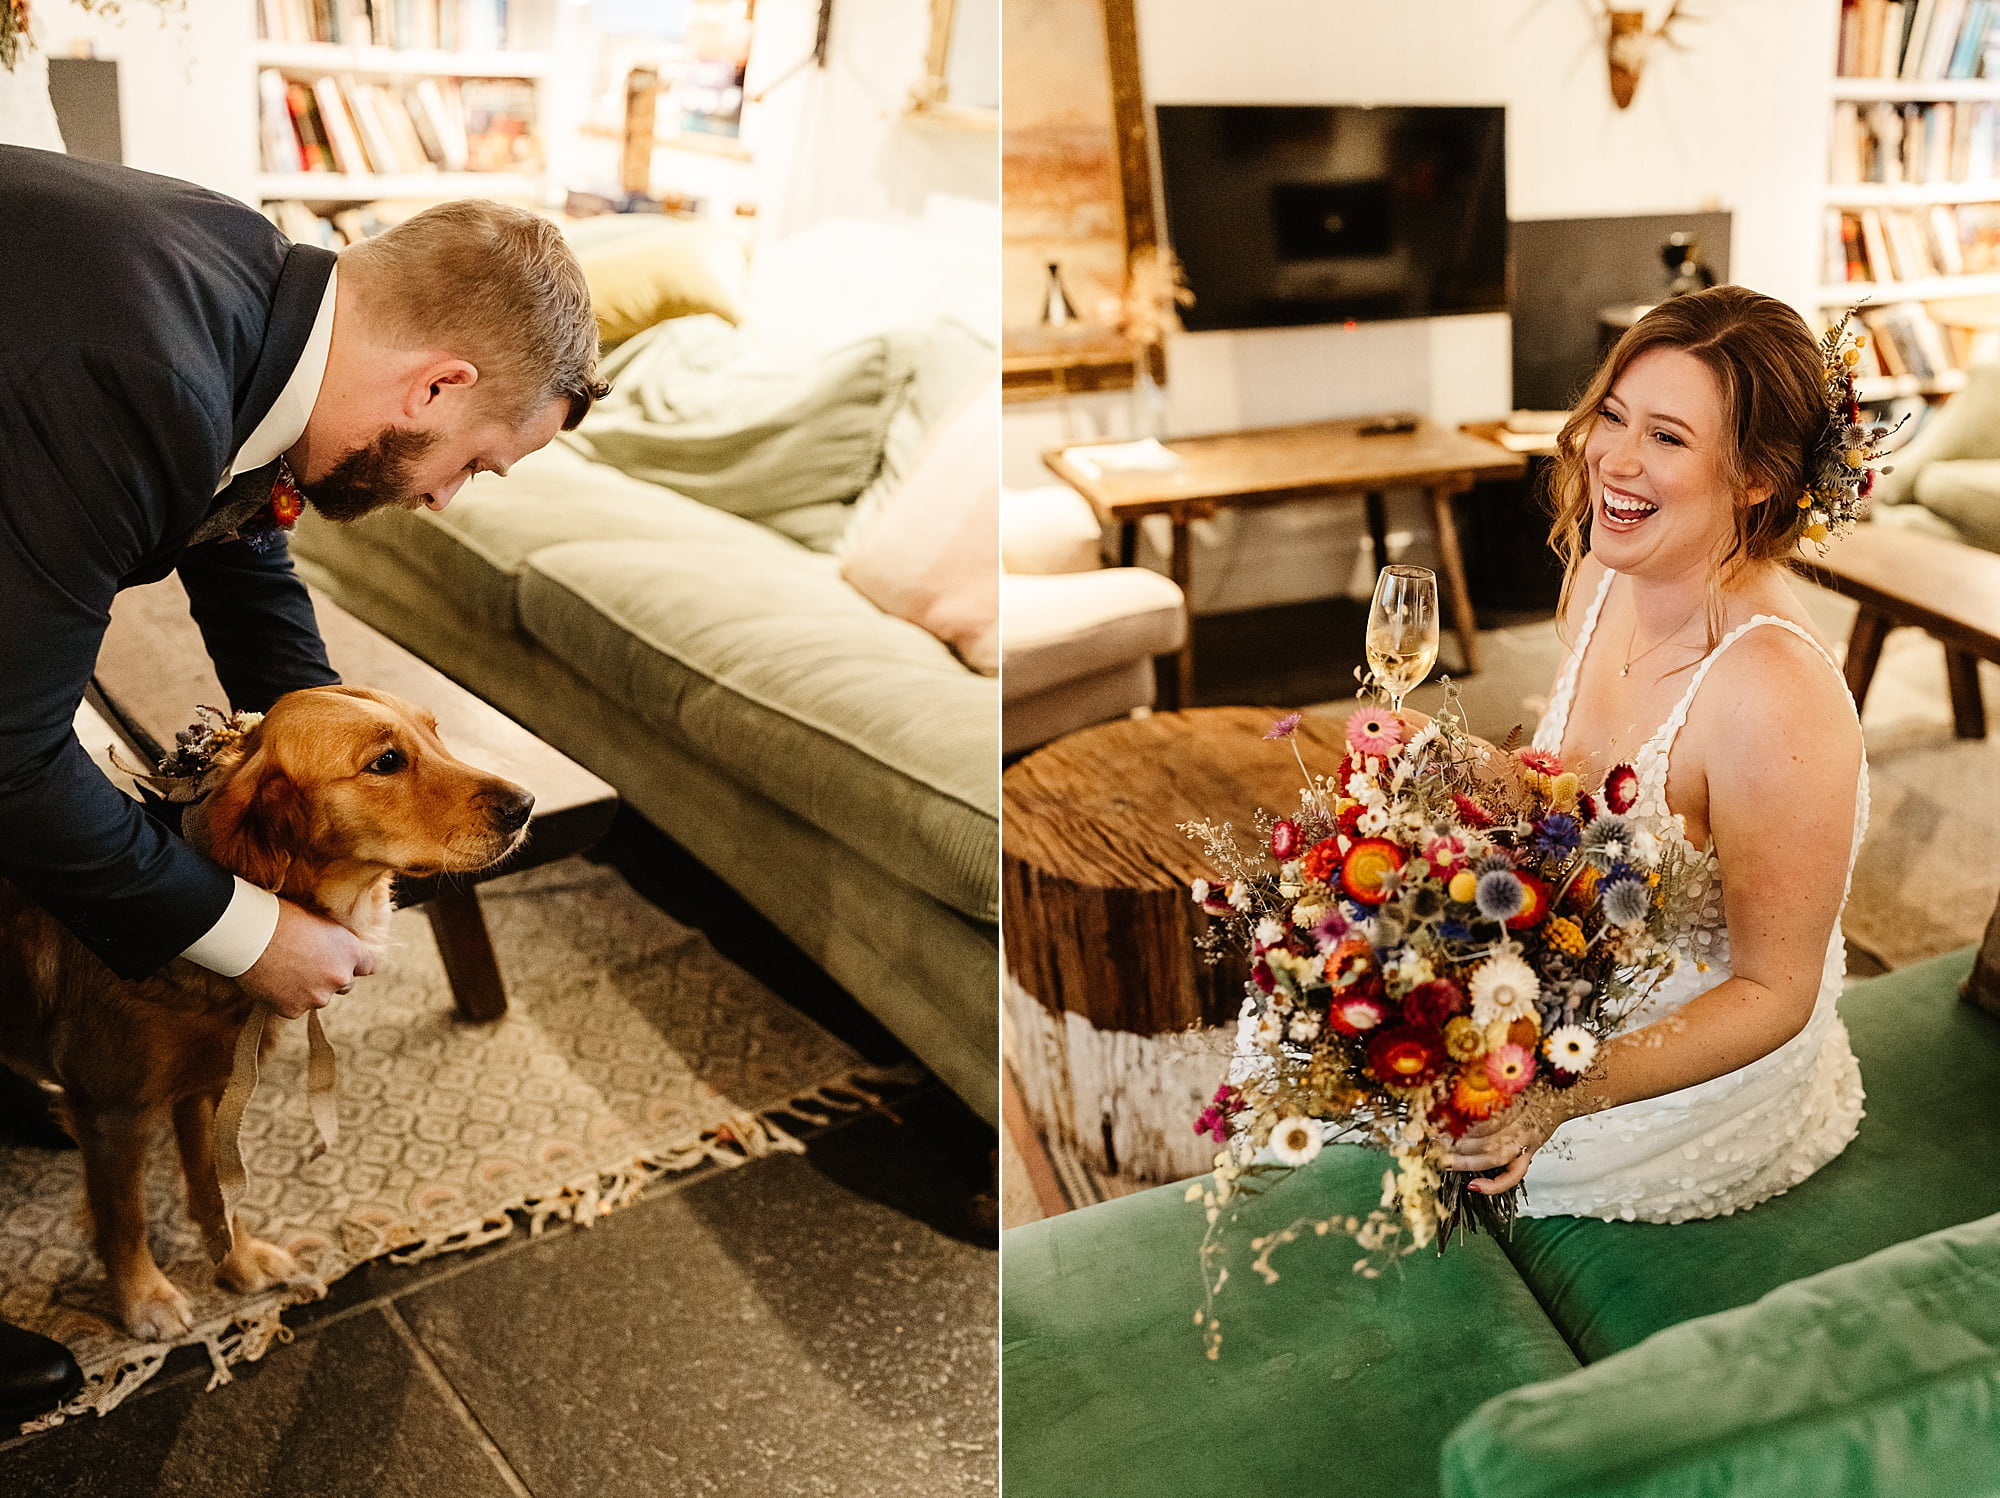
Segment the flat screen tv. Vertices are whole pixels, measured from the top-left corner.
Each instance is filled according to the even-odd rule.
[[[1182,314],[1190,331],[1417,318],[1507,309],[1507,225],[1503,107],[1160,105],[1155,112],[1169,239],[1196,299]]]

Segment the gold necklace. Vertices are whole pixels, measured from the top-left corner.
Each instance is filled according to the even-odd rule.
[[[1628,655],[1618,674],[1622,678],[1628,677],[1632,666],[1673,639],[1695,616],[1702,606],[1698,604],[1673,630],[1668,632],[1652,645],[1635,655]],[[1631,643],[1636,640],[1637,616],[1635,608],[1635,618],[1631,636],[1628,640],[1628,652]]]

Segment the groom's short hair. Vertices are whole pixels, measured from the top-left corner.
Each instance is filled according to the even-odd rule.
[[[340,272],[390,337],[449,352],[474,364],[506,421],[521,422],[552,398],[567,402],[564,429],[574,428],[607,388],[596,376],[598,333],[588,288],[576,258],[553,223],[534,213],[483,198],[441,203],[341,252]]]

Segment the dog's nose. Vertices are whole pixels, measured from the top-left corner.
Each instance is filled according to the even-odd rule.
[[[489,811],[493,820],[501,829],[512,832],[519,829],[528,822],[536,800],[531,793],[519,787],[511,787],[506,791],[497,793]]]

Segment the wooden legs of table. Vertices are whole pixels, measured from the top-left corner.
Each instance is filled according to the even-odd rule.
[[[1946,647],[1946,662],[1949,690],[1956,736],[1962,739],[1980,739],[1985,736],[1986,716],[1978,673],[1979,657]]]
[[[1451,501],[1453,496],[1446,488],[1433,487],[1428,492],[1433,532],[1443,570],[1445,590],[1462,655],[1462,672],[1472,674],[1479,670],[1479,653],[1476,622],[1457,534]]]
[[[1193,634],[1191,611],[1188,632],[1180,650],[1175,655],[1156,658],[1155,671],[1160,707],[1171,710],[1193,706]],[[1171,517],[1171,540],[1169,560],[1169,578],[1181,589],[1184,599],[1189,596],[1191,571],[1191,538],[1187,518]],[[1126,568],[1137,565],[1139,521],[1126,519],[1119,526],[1119,565]]]
[[[1175,656],[1171,706],[1178,709],[1194,707],[1194,639],[1191,582],[1191,539],[1188,519],[1176,514],[1171,521],[1170,579],[1180,589],[1188,607],[1188,626],[1182,646]]]
[[[460,1015],[467,1020],[481,1022],[500,1018],[505,1013],[507,1001],[497,963],[475,890],[443,890],[424,904]]]
[[[1884,642],[1892,626],[1887,616],[1872,611],[1864,607],[1858,612],[1849,636],[1844,667],[1844,676],[1858,715],[1865,704],[1871,681],[1879,662]]]
[[[1371,541],[1373,558],[1378,572],[1390,564],[1387,536],[1387,524],[1385,495],[1380,491],[1367,493],[1364,497],[1367,524]]]
[[[1858,613],[1848,639],[1844,675],[1858,714],[1862,709],[1881,656],[1884,641],[1895,624],[1888,616],[1863,607]],[[1963,739],[1983,739],[1986,733],[1986,715],[1978,673],[1979,657],[1946,645],[1945,650],[1946,671],[1956,737]]]

